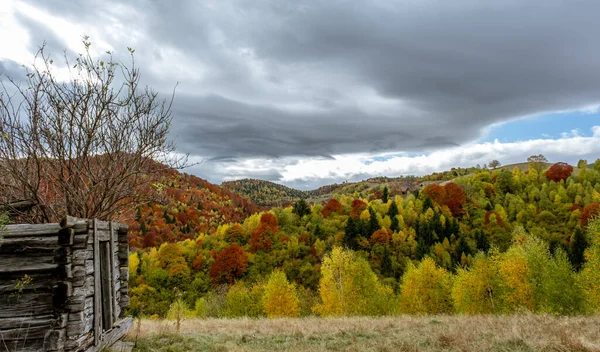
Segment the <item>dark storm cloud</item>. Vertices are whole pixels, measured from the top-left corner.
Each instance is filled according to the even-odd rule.
[[[181,151],[205,157],[204,172],[222,176],[217,168],[225,159],[238,160],[249,157],[326,156],[343,153],[394,151],[423,151],[460,144],[477,139],[483,129],[491,124],[537,113],[578,108],[598,102],[600,95],[600,48],[598,44],[600,2],[596,1],[441,1],[178,1],[88,2],[75,5],[66,1],[39,1],[31,3],[67,20],[92,22],[100,31],[113,32],[107,23],[119,22],[141,33],[141,39],[121,33],[110,45],[126,47],[137,40],[138,62],[149,84],[168,93],[176,80],[181,81],[174,107],[174,135]],[[38,40],[45,37],[34,24],[26,23]]]

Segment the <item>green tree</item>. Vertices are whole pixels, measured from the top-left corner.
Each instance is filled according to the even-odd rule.
[[[588,243],[584,232],[580,228],[576,228],[571,242],[570,250],[570,254],[569,258],[573,266],[576,271],[580,271],[585,259],[584,255],[585,251],[588,247]]]
[[[387,246],[385,246],[383,255],[382,255],[380,267],[381,269],[381,275],[385,277],[392,277],[394,276],[394,272],[392,262],[389,251]]]
[[[541,173],[542,169],[544,166],[548,161],[544,155],[540,154],[538,155],[533,155],[529,157],[528,157],[527,161],[530,169],[536,170],[538,174]]]
[[[399,222],[397,218],[397,216],[399,213],[398,207],[395,201],[393,200],[388,210],[387,214],[390,218],[391,220],[391,224],[390,228],[391,230],[396,232],[400,230],[399,226]]]
[[[300,218],[301,218],[306,215],[309,215],[311,212],[310,208],[307,203],[304,199],[299,199],[299,200],[295,202],[292,212],[295,214]]]
[[[388,202],[389,198],[389,191],[387,186],[386,186],[383,188],[382,197],[381,199],[384,204]]]
[[[357,225],[355,221],[352,217],[348,217],[345,228],[345,231],[343,239],[343,243],[346,248],[351,249],[356,249],[358,246],[357,242],[358,232]]]
[[[583,289],[587,311],[594,313],[600,312],[600,275],[597,273],[600,273],[600,217],[597,217],[588,224],[587,231],[588,236],[591,240],[591,245],[586,252],[587,260],[583,266],[578,278],[578,280]]]
[[[376,213],[371,206],[370,208],[369,206],[368,211],[369,211],[368,236],[369,237],[378,230],[380,229],[379,222],[377,218]]]

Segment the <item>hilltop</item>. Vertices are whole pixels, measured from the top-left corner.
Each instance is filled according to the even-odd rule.
[[[195,176],[171,170],[157,182],[153,184],[152,190],[160,200],[139,207],[135,212],[135,219],[133,213],[128,222],[130,227],[129,238],[130,245],[135,248],[140,248],[156,246],[166,242],[174,242],[197,237],[200,233],[212,233],[222,224],[241,222],[247,217],[261,210],[255,203],[228,190]]]
[[[302,191],[273,182],[255,179],[245,179],[223,182],[220,186],[253,201],[256,205],[267,207],[284,207],[292,204],[299,199],[304,199],[310,203],[320,204],[328,201],[335,194],[373,199],[381,198],[383,188],[387,186],[390,196],[403,195],[417,192],[426,185],[440,183],[452,180],[457,177],[470,174],[478,170],[477,168],[451,168],[453,169],[424,176],[376,177],[356,182],[345,182],[326,185],[314,190]]]

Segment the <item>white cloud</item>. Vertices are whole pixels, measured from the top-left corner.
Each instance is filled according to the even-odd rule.
[[[582,136],[578,129],[567,132],[566,137],[555,139],[541,139],[513,142],[501,142],[497,140],[493,142],[477,143],[445,149],[427,154],[414,155],[398,154],[371,155],[365,154],[336,155],[334,160],[323,158],[296,158],[288,157],[277,159],[266,159],[254,158],[232,163],[224,163],[219,166],[226,179],[237,179],[270,172],[282,175],[277,181],[285,184],[307,188],[314,188],[327,183],[363,179],[374,176],[422,175],[447,170],[453,167],[467,167],[486,164],[491,160],[496,159],[506,165],[508,164],[524,162],[530,155],[543,154],[552,162],[562,161],[574,164],[580,159],[595,159],[600,156],[600,126],[593,126],[593,136]]]

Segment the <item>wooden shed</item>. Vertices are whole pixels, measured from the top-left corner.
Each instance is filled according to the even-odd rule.
[[[123,336],[132,325],[132,317],[124,317],[124,308],[129,305],[128,288],[128,255],[127,226],[116,223],[67,217],[61,223],[9,225],[0,232],[0,350],[15,351],[97,351],[112,344]]]

